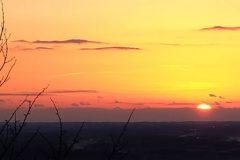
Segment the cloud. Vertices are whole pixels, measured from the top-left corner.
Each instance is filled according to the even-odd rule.
[[[103,99],[105,97],[101,96],[97,96],[98,99]]]
[[[210,97],[217,97],[217,95],[213,94],[209,94]]]
[[[92,105],[88,102],[86,102],[82,101],[78,103],[76,102],[71,104],[71,106],[75,107],[86,106]]]
[[[92,51],[96,50],[94,51],[98,50],[96,51],[101,50],[141,50],[141,48],[130,47],[122,46],[113,46],[109,47],[105,47],[93,48],[82,48],[79,50],[84,50],[89,51],[87,50],[91,51],[94,50]]]
[[[176,43],[158,43],[158,45],[169,46],[182,46],[184,44]]]
[[[218,97],[221,99],[227,99],[225,97],[221,96]]]
[[[48,91],[42,94],[43,95],[45,95],[46,97],[46,95],[61,94],[79,93],[99,93],[98,91],[94,90],[58,90],[54,91]],[[36,96],[40,93],[38,92],[15,92],[11,93],[0,93],[0,96]]]
[[[32,43],[30,41],[24,40],[15,40],[11,42],[25,43]]]
[[[196,45],[196,47],[207,46],[213,46],[218,44],[210,43],[202,43],[196,44],[192,43],[194,44],[188,43],[154,43],[154,45],[166,46],[173,47],[189,46],[195,47]]]
[[[5,103],[7,101],[0,99],[0,103]]]
[[[80,39],[68,39],[66,40],[37,40],[33,41],[21,40],[16,40],[12,42],[28,43],[41,44],[81,44],[88,43],[92,43],[97,44],[102,43],[104,42],[95,41]]]
[[[172,106],[181,105],[185,105],[183,106],[188,105],[192,105],[190,106],[195,105],[197,105],[195,103],[191,103],[183,102],[174,102],[167,104],[170,105],[174,105]]]
[[[49,91],[48,93],[62,94],[75,93],[99,93],[99,91],[95,90],[57,90],[53,91]]]
[[[57,74],[50,76],[54,78],[61,77],[75,76],[82,75],[86,73],[87,72],[73,72],[69,73]]]
[[[51,50],[55,48],[45,47],[36,47],[34,48],[20,48],[20,50],[28,51],[37,50]]]
[[[209,94],[210,97],[213,97],[221,99],[227,99],[225,97],[216,95],[214,94]]]
[[[71,106],[75,107],[79,107],[80,106],[76,103],[72,103]]]
[[[234,103],[230,101],[227,101],[225,102],[229,104]]]
[[[112,103],[117,104],[121,104],[134,105],[144,105],[144,103],[136,103],[128,102],[124,102],[116,100]]]
[[[170,103],[156,102],[127,102],[116,100],[112,103],[116,104],[120,104],[131,105],[140,106],[155,105],[166,106],[170,105],[175,106],[181,105],[179,106],[184,105],[182,106],[186,105],[184,106],[188,105],[192,106],[193,105],[197,105],[196,103],[192,103],[182,102],[183,103],[175,102]]]
[[[221,26],[212,26],[214,27],[209,27],[200,29],[200,31],[240,31],[240,26],[235,27]]]
[[[0,93],[0,96],[36,96],[40,93],[38,92],[17,92],[13,93]],[[46,95],[46,93],[41,94],[44,95]]]
[[[34,49],[39,50],[50,50],[54,48],[46,47],[37,47]]]
[[[213,103],[216,105],[222,105],[220,103],[216,101],[216,102]]]
[[[88,102],[80,102],[78,103],[82,106],[87,106],[92,105]]]

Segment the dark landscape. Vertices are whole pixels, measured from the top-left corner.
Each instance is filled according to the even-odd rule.
[[[222,160],[236,160],[240,158],[240,122],[157,122],[151,123],[140,122],[138,123],[130,123],[122,139],[120,145],[123,147],[115,153],[114,159],[119,159],[123,158],[127,160],[211,160],[215,159]],[[87,160],[95,160],[108,159],[110,153],[112,148],[112,141],[118,137],[125,123],[114,123],[106,122],[92,123],[86,123],[81,133],[81,137],[79,142],[75,144],[73,148],[69,154],[67,159],[76,160],[80,159]],[[53,146],[58,144],[59,128],[59,123],[28,123],[18,140],[17,143],[20,146],[27,141],[34,134],[37,129],[46,137]],[[48,156],[51,155],[51,148],[41,136],[37,135],[19,159],[48,159]],[[63,123],[64,133],[63,143],[70,144],[81,123]]]

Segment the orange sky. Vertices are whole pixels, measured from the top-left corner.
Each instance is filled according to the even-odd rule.
[[[8,105],[12,105],[21,100],[26,93],[37,92],[50,83],[48,94],[41,98],[40,104],[46,106],[50,105],[49,96],[53,97],[64,107],[78,106],[89,107],[137,107],[141,108],[148,107],[194,107],[198,104],[203,102],[211,104],[215,107],[221,106],[226,107],[239,107],[240,76],[238,72],[240,67],[239,59],[240,25],[238,21],[240,14],[240,0],[203,0],[199,1],[185,0],[117,0],[67,0],[43,0],[39,1],[15,0],[4,1],[8,33],[11,33],[10,50],[9,54],[17,57],[17,64],[11,75],[11,79],[1,90],[1,99],[9,100]]]

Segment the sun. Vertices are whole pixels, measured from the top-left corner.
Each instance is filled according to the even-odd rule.
[[[197,107],[197,109],[202,110],[211,110],[212,108],[210,105],[206,104],[199,104]]]

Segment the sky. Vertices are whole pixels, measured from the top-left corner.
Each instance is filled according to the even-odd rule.
[[[14,107],[28,94],[35,94],[48,85],[49,87],[44,95],[38,100],[38,106],[44,107],[51,106],[50,96],[63,108],[71,107],[105,108],[111,109],[116,107],[127,108],[194,108],[199,104],[204,103],[210,104],[214,108],[237,108],[240,104],[239,92],[240,88],[239,64],[240,54],[240,24],[238,20],[240,15],[240,0],[203,0],[199,1],[187,0],[77,0],[44,0],[38,1],[20,0],[4,0],[4,7],[6,19],[7,32],[11,34],[9,45],[9,55],[16,56],[17,63],[11,74],[11,80],[1,88],[1,106],[8,107]]]

